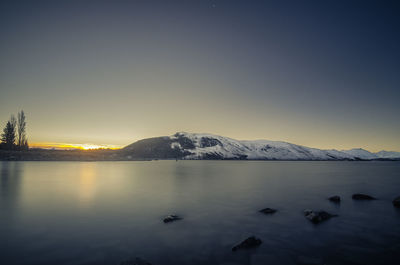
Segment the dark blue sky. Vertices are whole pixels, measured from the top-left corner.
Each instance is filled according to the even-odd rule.
[[[10,114],[23,108],[28,114],[30,142],[64,142],[125,145],[140,138],[171,134],[176,131],[209,132],[241,139],[263,139],[282,140],[322,148],[341,148],[364,147],[373,151],[383,149],[400,150],[399,132],[400,66],[400,1],[197,1],[13,1],[0,3],[0,120],[5,123]]]

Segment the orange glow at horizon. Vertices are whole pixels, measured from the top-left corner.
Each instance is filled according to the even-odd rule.
[[[85,143],[81,144],[77,143],[46,143],[48,142],[43,143],[39,142],[40,143],[29,143],[29,147],[32,148],[52,149],[61,150],[68,150],[72,149],[83,150],[107,149],[118,149],[122,148],[120,146],[112,145],[99,144]]]

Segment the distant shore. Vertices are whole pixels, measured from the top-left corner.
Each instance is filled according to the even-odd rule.
[[[106,161],[121,160],[116,157],[116,151],[107,149],[103,150],[102,149],[96,150],[58,150],[36,149],[31,149],[24,151],[12,151],[0,150],[0,160],[3,161]]]
[[[261,159],[253,160],[255,159],[212,159],[208,158],[202,159],[188,159],[184,157],[135,157],[127,154],[122,150],[103,149],[89,150],[58,150],[36,149],[31,149],[24,151],[14,151],[0,150],[0,161],[140,161],[163,160],[233,160],[256,161],[400,161],[400,158],[388,159],[378,159],[366,160],[360,159],[354,160],[346,159],[340,160],[336,159],[328,160],[289,160],[285,159],[281,160]]]

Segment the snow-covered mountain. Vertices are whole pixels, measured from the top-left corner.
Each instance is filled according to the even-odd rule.
[[[351,156],[357,157],[361,159],[369,160],[371,159],[375,159],[379,158],[377,155],[377,154],[370,152],[361,148],[354,148],[356,149],[345,150],[341,150],[341,152],[348,154]]]
[[[391,152],[383,151],[376,153],[372,153],[363,149],[339,150],[322,150],[279,141],[259,140],[248,141],[242,140],[238,140],[211,134],[206,134],[179,132],[171,136],[159,137],[140,140],[122,149],[123,154],[135,158],[155,158],[166,159],[170,158],[191,159],[243,159],[266,160],[366,160],[382,158],[400,158],[400,152]]]
[[[378,159],[389,159],[400,158],[400,152],[388,151],[381,151],[374,153],[368,151],[360,148],[356,148],[358,149],[344,150],[340,151],[358,158],[367,160]]]
[[[378,158],[399,158],[400,156],[400,152],[390,151],[385,151],[383,150],[374,154],[378,156]]]

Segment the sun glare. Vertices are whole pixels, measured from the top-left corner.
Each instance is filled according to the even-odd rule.
[[[97,145],[88,144],[84,144],[80,146],[82,148],[80,149],[86,150],[90,150],[104,148],[103,146]]]

